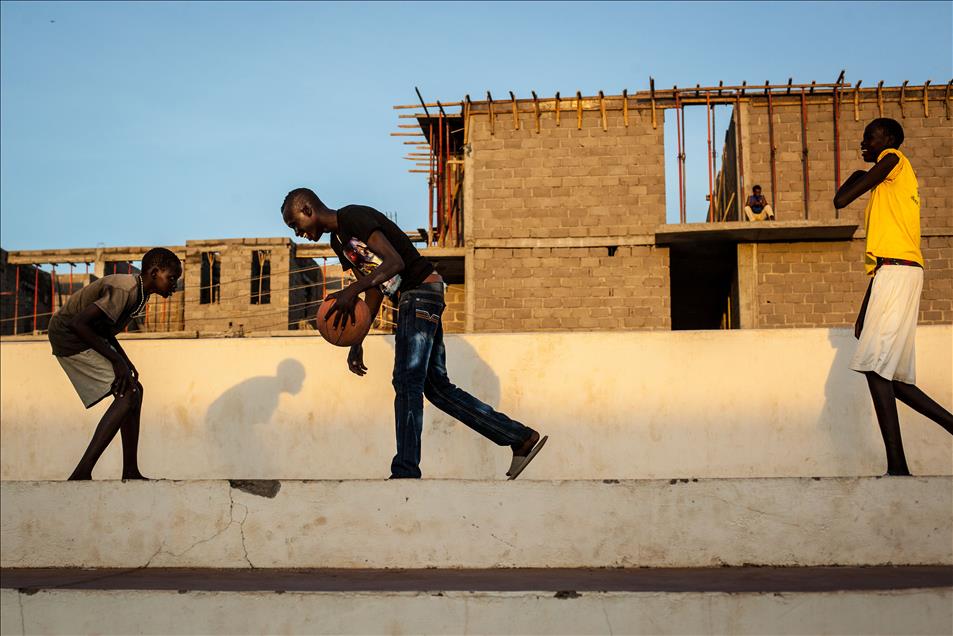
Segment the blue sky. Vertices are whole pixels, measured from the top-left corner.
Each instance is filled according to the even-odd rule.
[[[408,173],[401,139],[389,136],[398,122],[394,104],[415,102],[414,85],[429,99],[456,100],[467,94],[570,94],[643,90],[652,74],[659,86],[776,81],[833,81],[843,67],[850,83],[947,82],[953,75],[953,4],[949,3],[413,3],[81,3],[3,2],[0,6],[0,244],[8,250],[109,245],[183,244],[186,239],[287,235],[276,209],[290,187],[311,185],[331,207],[363,202],[395,216],[408,229],[426,224],[426,177]],[[689,141],[689,208],[695,218],[704,213],[708,179],[704,161],[705,123],[703,111],[687,122]]]

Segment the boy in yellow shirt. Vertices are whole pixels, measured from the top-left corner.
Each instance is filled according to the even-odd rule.
[[[878,118],[865,128],[861,149],[864,161],[876,164],[868,171],[856,171],[839,188],[834,199],[834,207],[843,208],[868,191],[872,191],[865,213],[866,242],[865,269],[871,279],[855,327],[855,335],[859,340],[858,347],[849,367],[866,375],[886,450],[889,475],[910,475],[903,450],[896,401],[900,400],[953,434],[953,415],[915,386],[915,336],[923,278],[923,259],[920,248],[920,204],[916,174],[907,158],[898,150],[904,139],[903,127],[894,119]]]

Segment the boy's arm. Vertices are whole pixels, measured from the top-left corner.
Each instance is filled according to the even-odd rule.
[[[115,336],[111,334],[106,337],[106,341],[118,352],[130,369],[134,378],[138,380],[138,372],[131,360],[126,353]]]
[[[891,153],[886,155],[868,171],[856,171],[841,185],[834,197],[833,203],[836,209],[844,208],[865,193],[882,183],[900,161],[896,154]]]
[[[111,342],[97,334],[93,326],[97,323],[108,322],[109,318],[97,305],[91,304],[77,315],[69,322],[68,327],[85,343],[92,349],[106,358],[113,366],[115,377],[112,387],[112,392],[120,397],[128,390],[136,391],[136,381],[129,366],[124,358],[124,354],[120,354],[121,348],[115,349],[110,345],[115,341],[114,336]]]
[[[404,266],[403,260],[391,243],[380,230],[376,230],[368,237],[367,245],[382,261],[369,276],[357,276],[357,280],[344,289],[328,296],[335,299],[335,303],[328,313],[328,319],[335,313],[341,314],[334,319],[336,325],[339,319],[349,319],[354,323],[354,306],[360,293],[370,290],[385,282],[403,270]]]
[[[363,360],[363,337],[360,342],[351,346],[347,360],[349,370],[357,375],[362,376],[366,374],[367,370]],[[374,287],[367,290],[365,294],[365,301],[370,309],[371,325],[378,314],[383,298],[383,294],[378,288]]]

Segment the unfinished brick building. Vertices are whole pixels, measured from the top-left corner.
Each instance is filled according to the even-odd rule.
[[[858,147],[865,124],[879,115],[899,119],[907,132],[903,148],[917,172],[920,186],[925,277],[920,319],[923,324],[953,323],[953,131],[951,84],[868,88],[839,81],[831,84],[676,88],[609,95],[493,100],[403,105],[401,132],[417,173],[427,174],[431,199],[427,227],[410,233],[449,283],[445,327],[448,332],[571,330],[760,328],[846,326],[852,324],[866,284],[863,268],[863,197],[838,215],[831,203],[836,186],[854,170],[864,168]],[[185,261],[182,291],[170,301],[154,298],[136,330],[228,336],[308,328],[321,297],[341,287],[342,274],[328,245],[298,245],[285,238],[189,241],[172,249]],[[50,314],[81,279],[132,270],[148,247],[118,247],[83,250],[36,250],[3,254],[2,334],[42,332]],[[690,108],[711,110],[715,104],[732,109],[718,172],[710,163],[707,223],[686,223],[684,112]],[[775,222],[741,222],[740,203],[756,182],[762,185],[778,216]],[[679,164],[675,174],[665,174],[665,117],[674,118]],[[666,224],[666,179],[679,184],[679,223]],[[386,331],[394,325],[389,309],[377,327]]]
[[[843,75],[833,84],[676,88],[610,96],[584,96],[496,100],[424,103],[396,108],[420,111],[402,117],[422,138],[417,151],[408,155],[429,178],[431,196],[430,243],[457,250],[464,263],[467,331],[525,331],[559,329],[633,329],[823,327],[851,325],[866,285],[863,267],[865,197],[839,214],[831,205],[836,186],[854,170],[865,168],[858,149],[864,125],[880,115],[899,119],[907,132],[903,148],[918,173],[922,206],[923,253],[927,262],[920,320],[924,324],[953,322],[953,137],[950,84],[867,88],[843,84]],[[709,222],[685,224],[684,111],[688,108],[710,109],[716,104],[732,106],[731,121],[722,151],[722,170],[710,173]],[[681,224],[666,224],[663,122],[666,115],[675,117],[680,160],[678,174]],[[739,205],[754,183],[761,183],[778,216],[776,222],[740,222]]]

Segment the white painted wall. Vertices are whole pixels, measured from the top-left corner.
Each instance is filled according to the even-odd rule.
[[[322,635],[412,634],[442,636],[446,634],[644,634],[718,634],[751,635],[856,634],[875,635],[916,634],[950,634],[953,628],[950,610],[953,589],[876,592],[755,594],[689,593],[583,593],[579,598],[555,599],[552,594],[463,592],[366,594],[348,593],[233,593],[219,592],[44,590],[30,596],[14,590],[1,590],[2,634],[153,634],[235,635],[272,633]]]
[[[846,329],[740,330],[739,331],[492,334],[448,337],[448,356],[451,379],[499,409],[550,436],[549,444],[521,479],[562,479],[876,475],[885,472],[884,452],[863,376],[846,368],[856,342]],[[171,479],[245,478],[352,479],[387,477],[394,449],[392,372],[393,338],[373,335],[366,344],[369,375],[361,379],[346,371],[345,352],[314,337],[178,340],[128,340],[123,343],[140,370],[145,389],[140,463],[146,475]],[[106,404],[85,411],[45,342],[6,342],[0,344],[0,478],[6,480],[64,480],[78,461]],[[426,478],[503,479],[511,455],[428,405],[426,410],[422,468]],[[918,333],[918,385],[947,407],[953,406],[953,326],[920,326]],[[953,474],[953,437],[901,404],[902,429],[910,467],[917,474]],[[121,469],[118,439],[95,470],[96,479],[118,478]]]
[[[953,477],[915,478],[802,478],[623,481],[508,482],[432,480],[282,482],[271,498],[232,488],[227,481],[151,482],[0,482],[2,537],[0,567],[84,567],[351,568],[640,567],[700,567],[726,565],[953,565]]]

